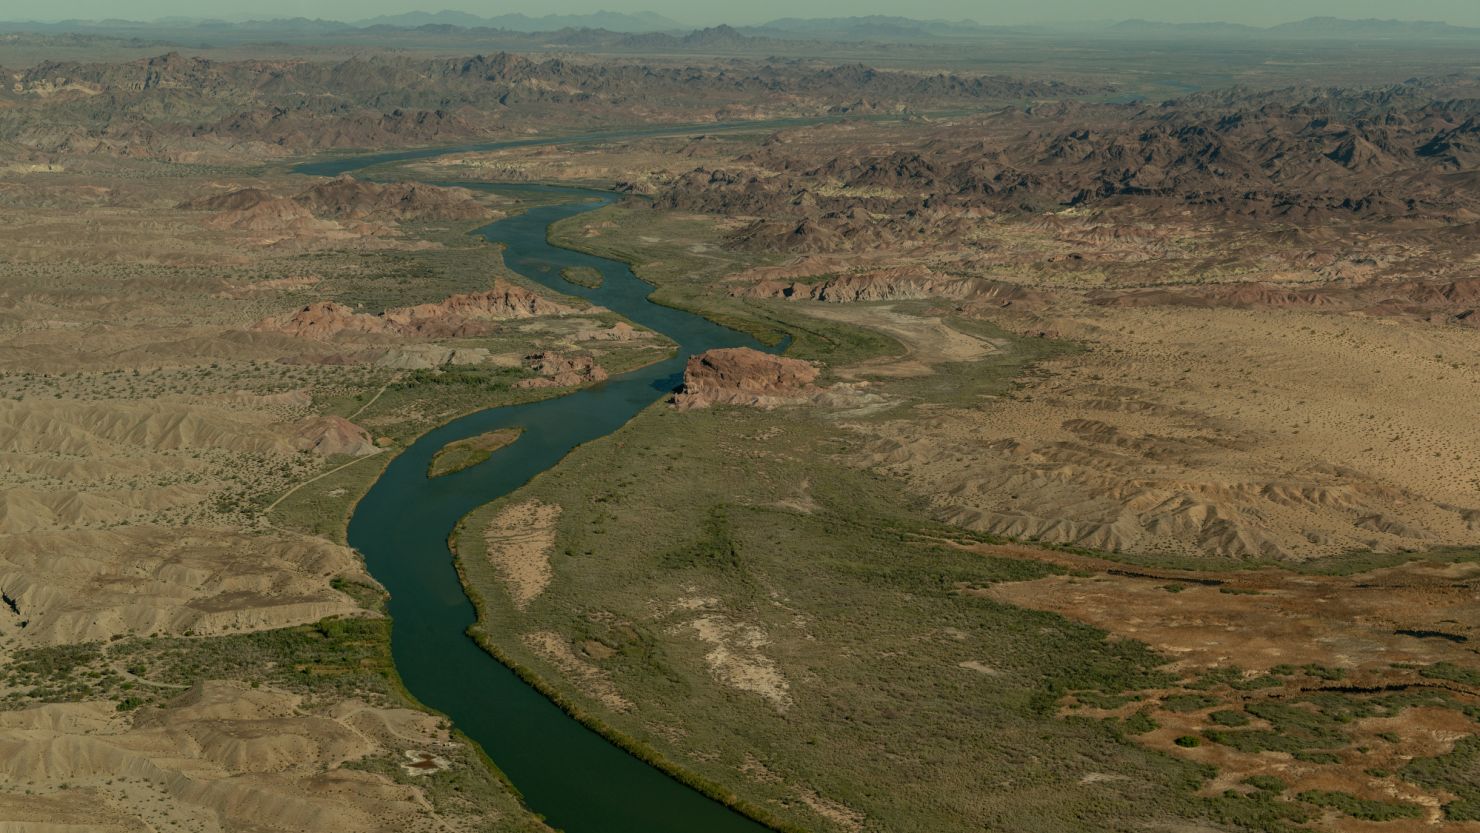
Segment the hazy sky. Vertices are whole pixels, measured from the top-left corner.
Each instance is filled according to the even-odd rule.
[[[1319,15],[1439,20],[1462,25],[1480,25],[1480,0],[752,0],[742,3],[712,0],[443,0],[153,0],[48,0],[0,0],[0,20],[121,17],[143,20],[167,15],[214,16],[229,18],[295,16],[353,19],[417,9],[432,11],[448,8],[488,15],[518,11],[531,15],[590,12],[602,9],[655,11],[687,24],[754,23],[782,16],[830,16],[885,14],[956,19],[969,18],[985,23],[1028,23],[1140,18],[1176,21],[1221,20],[1265,25]]]

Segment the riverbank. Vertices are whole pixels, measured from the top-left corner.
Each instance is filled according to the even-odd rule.
[[[623,265],[549,247],[544,230],[554,220],[596,207],[609,197],[589,193],[596,203],[545,205],[481,230],[490,243],[502,245],[507,266],[533,280],[550,285],[565,265],[598,268],[604,276],[600,290],[573,287],[573,292],[679,341],[682,354],[565,397],[473,414],[422,436],[394,460],[358,506],[350,525],[349,542],[363,553],[373,575],[391,592],[390,611],[398,624],[393,634],[393,651],[409,689],[423,702],[449,715],[506,771],[533,808],[567,831],[599,821],[603,830],[717,829],[754,830],[755,824],[643,763],[571,719],[470,640],[463,632],[475,617],[452,568],[445,537],[464,513],[557,463],[572,448],[610,432],[659,395],[694,345],[744,344],[744,337],[689,315],[646,303],[650,289]],[[526,430],[519,440],[494,454],[489,463],[432,480],[424,476],[431,457],[450,441],[519,424]],[[601,768],[601,778],[572,780],[571,760]],[[648,797],[633,803],[634,792]]]

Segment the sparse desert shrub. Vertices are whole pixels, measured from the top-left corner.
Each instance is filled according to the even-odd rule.
[[[1306,791],[1298,794],[1296,799],[1315,806],[1332,809],[1357,819],[1372,821],[1388,821],[1406,818],[1419,818],[1423,816],[1423,807],[1410,803],[1363,799],[1346,793],[1330,791]]]

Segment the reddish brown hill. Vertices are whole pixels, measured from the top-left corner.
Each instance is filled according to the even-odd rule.
[[[846,134],[823,128],[784,131],[729,164],[701,166],[677,177],[654,197],[656,207],[758,218],[731,237],[734,246],[824,253],[898,244],[902,240],[965,233],[956,218],[968,211],[1038,213],[1074,207],[1134,207],[1156,216],[1274,219],[1310,228],[1332,220],[1467,222],[1480,214],[1480,84],[1469,84],[1470,98],[1436,100],[1429,84],[1415,83],[1378,91],[1288,91],[1189,98],[1160,105],[1059,105],[980,117],[936,128],[916,143],[849,141]]]
[[[300,450],[309,451],[326,457],[341,455],[361,456],[374,453],[378,450],[368,431],[344,418],[331,415],[311,418],[300,423],[295,433],[297,444]]]
[[[714,349],[691,357],[686,366],[683,388],[674,398],[674,403],[681,409],[708,407],[715,404],[772,405],[799,400],[817,391],[814,383],[820,371],[810,362],[776,356],[749,348]]]
[[[538,374],[539,378],[521,380],[514,386],[522,388],[564,387],[604,381],[608,376],[591,355],[568,355],[547,351],[525,356],[524,365]]]
[[[330,301],[320,301],[309,304],[287,316],[264,320],[256,325],[255,330],[281,333],[301,338],[320,340],[328,339],[347,331],[354,333],[380,333],[386,331],[387,325],[383,318],[356,312],[348,306]]]
[[[280,197],[260,188],[251,187],[199,198],[182,203],[181,208],[221,212],[219,224],[237,226],[252,219],[272,216],[293,219],[309,216],[326,219],[379,221],[484,219],[494,215],[493,211],[478,201],[472,192],[462,188],[440,187],[411,182],[375,183],[345,175],[314,185],[291,197]]]
[[[294,201],[320,216],[352,219],[439,220],[480,219],[492,215],[490,209],[478,202],[473,193],[465,189],[433,186],[411,182],[381,184],[359,180],[345,175],[315,185],[294,197]]]
[[[841,303],[939,298],[957,300],[977,300],[1002,304],[1041,299],[1041,293],[1016,284],[975,278],[959,278],[938,274],[923,266],[880,269],[828,277],[811,282],[775,280],[764,280],[739,286],[731,290],[732,295],[740,297],[761,297]]]
[[[343,333],[374,334],[388,333],[405,337],[445,337],[478,335],[491,332],[498,321],[570,313],[573,308],[547,299],[529,290],[496,280],[492,288],[483,292],[454,295],[440,302],[388,310],[379,315],[357,312],[346,306],[330,301],[315,302],[287,315],[266,319],[256,325],[255,330],[281,333],[312,340],[331,339]]]
[[[1097,293],[1089,297],[1092,303],[1105,306],[1171,306],[1251,308],[1305,308],[1350,312],[1386,317],[1409,317],[1480,327],[1480,317],[1474,314],[1480,304],[1480,277],[1451,281],[1427,281],[1413,280],[1375,283],[1359,286],[1329,286],[1295,289],[1256,282],[1189,288],[1176,288]]]
[[[406,335],[435,336],[471,335],[491,330],[490,322],[570,313],[573,308],[547,299],[529,290],[496,280],[493,288],[483,292],[453,295],[441,302],[385,311],[382,317],[391,329]]]

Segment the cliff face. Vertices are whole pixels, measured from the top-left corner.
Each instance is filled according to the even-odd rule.
[[[690,358],[685,371],[683,388],[673,400],[680,409],[701,408],[719,404],[747,405],[769,407],[803,401],[820,391],[814,383],[819,373],[818,367],[809,362],[776,356],[749,348],[713,349]]]
[[[442,301],[388,310],[378,315],[356,312],[347,306],[330,301],[313,302],[288,315],[265,319],[255,326],[258,331],[281,333],[311,340],[326,340],[343,333],[388,334],[410,337],[442,337],[474,335],[491,330],[493,322],[569,313],[574,309],[547,299],[529,290],[496,280],[492,288],[483,292],[453,295]]]

